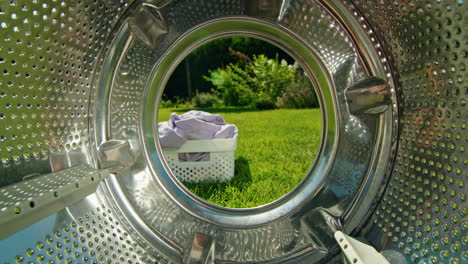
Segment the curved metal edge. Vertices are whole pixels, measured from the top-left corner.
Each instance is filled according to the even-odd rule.
[[[101,67],[92,83],[96,83],[94,93],[91,93],[93,106],[89,108],[95,112],[90,121],[90,126],[93,132],[93,139],[94,147],[92,152],[93,158],[93,166],[99,168],[106,165],[102,159],[101,147],[110,139],[110,129],[107,121],[110,115],[108,106],[110,102],[111,88],[113,84],[113,80],[123,55],[134,38],[129,29],[127,19],[132,10],[136,10],[144,5],[139,1],[134,1],[127,10],[115,27],[105,46],[106,47],[99,60]],[[97,195],[115,209],[114,212],[129,233],[147,250],[153,255],[156,256],[165,263],[181,263],[181,248],[174,247],[175,243],[166,243],[164,236],[157,233],[149,224],[145,222],[143,217],[135,210],[135,206],[129,201],[119,181],[118,177],[114,174],[110,174],[104,182],[100,184],[96,192]],[[109,168],[110,171],[123,171],[131,164],[122,164],[118,163],[113,163],[113,167]],[[164,6],[173,1],[169,0],[164,2]],[[105,105],[97,104],[97,102],[105,102]],[[101,110],[96,111],[97,107]]]
[[[341,26],[346,29],[360,56],[361,63],[366,66],[369,76],[379,76],[385,79],[390,88],[390,98],[393,103],[383,114],[379,116],[379,134],[375,136],[378,140],[373,152],[375,154],[377,149],[381,149],[379,156],[373,155],[371,158],[374,165],[365,177],[365,182],[369,182],[369,177],[373,178],[370,185],[361,186],[359,193],[354,200],[352,206],[348,209],[343,218],[343,232],[347,233],[351,233],[355,232],[366,223],[372,212],[376,207],[387,185],[396,155],[398,132],[398,106],[394,78],[384,52],[380,45],[377,37],[367,23],[362,19],[357,11],[353,12],[351,2],[347,6],[338,0],[320,1],[323,6],[336,16],[337,21],[341,21]],[[391,137],[391,142],[388,142],[383,139]],[[378,199],[369,199],[369,197],[378,197]],[[381,161],[385,161],[382,165]]]
[[[246,219],[252,221],[246,221],[241,223],[246,223],[240,226],[235,223],[237,228],[254,227],[257,225],[261,225],[268,222],[273,221],[282,217],[277,215],[276,216],[267,220],[263,222],[252,219],[258,216],[260,214],[249,214],[253,211],[259,212],[270,209],[275,206],[279,203],[278,201],[271,204],[266,205],[262,207],[244,210],[226,210],[226,208],[218,207],[212,205],[199,200],[201,209],[207,206],[214,208],[215,213],[215,217],[220,213],[222,213],[227,211],[231,214],[225,214],[226,218],[226,222],[222,221],[216,221],[214,222],[210,219],[202,216],[201,218],[209,222],[230,227],[234,226],[226,223],[228,220],[231,224],[233,213],[235,216],[239,216],[239,219]],[[339,125],[336,120],[341,120],[335,116],[339,113],[333,113],[329,119],[323,118],[324,122],[328,125],[323,127],[331,126],[331,130],[335,132],[335,138],[329,137],[323,137],[323,140],[328,141],[328,140],[332,141],[337,138],[336,131],[338,130],[337,126]],[[142,105],[143,113],[147,111],[144,110],[152,110],[146,113],[147,114],[146,118],[153,118],[152,114],[147,113],[154,113],[154,111],[157,111],[157,104],[154,105],[150,105],[145,108]],[[296,187],[296,189],[288,194],[283,200],[285,200],[289,197],[293,196],[295,191],[304,190],[306,185],[311,183],[304,180],[301,185]],[[157,169],[155,170],[163,173],[169,180],[171,175],[167,175],[169,169],[168,169],[167,165],[159,164]],[[235,32],[230,32],[233,34],[250,34],[260,38],[265,36],[261,34],[255,35],[255,32],[251,32],[241,31],[237,31]],[[157,153],[162,156],[160,148],[157,145],[152,152],[147,152],[154,157],[158,157]],[[186,188],[183,186],[177,186],[177,182],[171,180],[171,184],[176,187],[175,189],[177,193],[176,196],[180,193],[183,193],[180,188]],[[281,212],[282,216],[286,216],[292,213],[295,208],[288,208]],[[149,138],[154,141],[154,132],[146,135],[144,130],[140,130],[140,134],[141,138],[148,136],[153,137],[153,139]],[[297,197],[294,197],[295,201],[298,206],[303,205],[307,200],[301,200]],[[185,208],[181,204],[178,200],[175,200],[176,203],[187,212],[193,215],[192,210]],[[133,206],[129,203],[122,202],[121,205],[124,206],[119,209],[125,208],[121,211],[128,211],[126,206]],[[324,73],[324,77],[321,81],[326,82],[328,86],[330,82],[329,80],[330,78]],[[306,196],[311,197],[313,194],[313,188],[309,188]],[[128,219],[134,223],[138,224],[138,221],[142,221],[141,217],[140,219]],[[120,194],[119,196],[125,196],[124,192],[118,192],[119,190],[116,192],[112,192],[115,194],[113,195]],[[333,147],[337,147],[333,144],[329,145],[332,149],[329,153],[335,153]],[[301,47],[309,52],[311,52],[304,43]],[[109,181],[109,184],[115,184],[119,185],[118,180],[114,181]],[[319,179],[315,179],[315,183],[319,185],[323,183]],[[190,193],[186,194],[189,199],[197,199],[197,197],[190,196]],[[189,48],[183,50],[179,50],[179,55],[184,52],[188,52]],[[289,33],[293,38],[297,37],[292,33],[287,31],[287,29],[282,29]],[[126,197],[113,197],[114,200],[121,199],[126,199]],[[337,102],[330,102],[332,110],[336,103]],[[203,44],[203,41],[200,41],[192,45],[199,45]],[[149,123],[153,126],[157,123],[153,120]],[[159,177],[155,177],[157,182],[161,183]],[[162,92],[157,89],[153,91],[153,93]],[[332,101],[337,97],[330,95]],[[330,93],[332,94],[334,93],[334,89],[330,89]],[[161,185],[167,192],[167,186]],[[146,234],[147,229],[143,229],[142,232]],[[247,18],[241,17],[237,17],[237,19],[245,19]],[[306,60],[306,58],[298,58],[302,61]],[[162,79],[170,75],[166,71],[167,76],[163,76]],[[145,123],[144,115],[142,113],[142,119]],[[269,24],[262,21],[260,22],[263,24]],[[183,58],[184,56],[183,54],[178,58]],[[149,89],[148,87],[152,83],[148,83],[147,89]],[[316,65],[315,61],[314,66],[317,67],[321,67]],[[146,151],[148,146],[144,145]],[[151,232],[155,231],[149,227]],[[169,195],[172,199],[173,199],[173,195]],[[317,74],[309,74],[313,76]],[[152,174],[155,175],[153,169]],[[319,171],[323,173],[323,169]],[[332,160],[332,157],[327,157]],[[159,237],[155,239],[162,239]],[[278,27],[276,24],[273,26]],[[217,37],[224,35],[221,34]],[[200,217],[198,214],[195,216]],[[304,199],[310,199],[309,197]],[[138,216],[136,213],[134,216]],[[274,43],[278,45],[275,41]],[[121,187],[120,185],[116,187]],[[151,162],[151,159],[148,160]],[[321,103],[323,104],[323,100]],[[136,208],[132,208],[133,210]],[[184,54],[187,55],[187,53]]]
[[[156,230],[140,216],[139,212],[135,208],[130,200],[124,195],[115,195],[126,193],[119,180],[117,175],[111,174],[98,188],[97,193],[104,199],[114,208],[114,212],[118,212],[118,215],[122,223],[126,226],[126,230],[131,233],[133,238],[138,238],[139,243],[146,249],[154,255],[170,263],[181,263],[182,261],[183,249],[180,247],[176,247],[174,243],[170,241]],[[121,212],[127,212],[124,214]]]
[[[125,50],[132,38],[130,33],[126,29],[129,25],[123,24],[121,30],[117,33],[115,38],[112,42],[118,45],[112,45],[107,54],[108,55],[102,64],[103,66],[96,81],[97,85],[95,97],[95,102],[108,102],[104,105],[108,105],[109,101],[113,77],[112,79],[107,76],[114,76],[118,64],[121,59],[119,55],[118,51]],[[95,166],[98,167],[100,160],[100,155],[98,151],[101,145],[108,140],[109,134],[108,136],[107,120],[110,115],[106,108],[101,105],[99,106],[95,104],[95,108],[99,107],[103,109],[102,111],[93,111],[96,113],[93,117],[94,138],[93,142],[95,143]]]
[[[115,54],[119,47],[114,46],[113,43],[122,43],[119,45],[128,45],[116,40],[124,38],[122,35],[122,31],[117,30],[125,26],[126,18],[131,11],[140,5],[138,0],[130,0],[127,7],[122,16],[113,27],[100,53],[97,57],[96,61],[100,62],[92,79],[92,89],[89,96],[90,107],[88,116],[90,116],[88,125],[90,129],[91,144],[90,159],[90,165],[95,168],[99,168],[100,158],[99,149],[100,145],[106,141],[108,137],[106,130],[101,129],[103,122],[110,114],[106,111],[96,111],[97,107],[100,107],[95,103],[101,99],[108,103],[110,92],[110,88],[112,84],[111,79],[105,78],[109,74],[113,75],[116,69],[111,66],[117,64],[116,60],[119,60],[119,56],[108,56]],[[103,63],[108,60],[110,62]],[[99,112],[99,116],[95,114]],[[100,127],[99,130],[95,128]]]
[[[189,213],[217,225],[240,228],[241,227],[252,227],[264,224],[286,216],[291,213],[307,200],[312,198],[324,180],[324,176],[330,168],[333,158],[338,127],[333,92],[330,86],[332,82],[320,62],[316,59],[312,50],[293,34],[278,25],[247,17],[230,17],[226,18],[211,20],[194,28],[179,38],[179,39],[155,66],[153,72],[153,77],[147,85],[145,93],[146,103],[142,105],[142,114],[143,126],[140,131],[144,146],[153,175],[160,175],[156,179],[175,203]],[[316,82],[321,89],[318,93],[324,114],[324,133],[322,137],[323,143],[317,157],[317,161],[307,177],[293,190],[278,200],[266,205],[257,208],[239,209],[226,208],[208,203],[193,195],[171,174],[167,164],[161,160],[162,154],[161,148],[155,140],[157,121],[155,115],[158,105],[158,101],[165,83],[174,69],[190,51],[212,39],[230,35],[248,35],[274,43],[296,57]],[[323,157],[323,153],[331,153],[331,156]],[[300,197],[294,196],[300,192]],[[300,58],[297,54],[303,55]]]

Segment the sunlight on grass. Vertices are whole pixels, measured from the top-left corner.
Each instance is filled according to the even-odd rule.
[[[230,182],[184,183],[193,193],[209,202],[225,207],[236,208],[247,208],[259,206],[275,201],[293,189],[302,179],[309,170],[315,158],[316,153],[319,147],[322,127],[320,109],[286,109],[262,111],[254,111],[246,109],[230,108],[213,109],[199,109],[207,112],[221,114],[228,123],[234,124],[239,128],[238,147],[236,151],[235,175]],[[167,121],[171,112],[182,113],[191,109],[160,109],[158,117],[159,121]]]

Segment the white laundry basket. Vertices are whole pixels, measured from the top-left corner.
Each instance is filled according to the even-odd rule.
[[[195,140],[188,140],[179,149],[163,149],[165,158],[171,170],[178,179],[182,181],[197,182],[209,180],[214,181],[229,181],[234,175],[234,169],[235,151],[237,147],[237,137],[233,138],[227,139]],[[199,153],[202,152],[209,152],[209,161],[182,161],[178,158],[180,153]]]

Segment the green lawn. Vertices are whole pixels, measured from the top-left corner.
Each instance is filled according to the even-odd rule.
[[[198,109],[209,112],[221,114],[228,123],[235,124],[239,130],[235,164],[235,175],[230,182],[192,183],[184,183],[193,193],[206,200],[224,207],[237,208],[245,208],[254,207],[269,203],[281,197],[291,190],[299,183],[311,166],[319,146],[322,127],[320,109],[286,109],[262,111],[254,111],[246,109],[232,108],[224,108],[222,109]],[[171,112],[182,113],[191,109],[160,109],[159,114],[159,121],[167,121]]]

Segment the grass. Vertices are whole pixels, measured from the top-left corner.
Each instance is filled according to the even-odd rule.
[[[184,183],[194,194],[210,202],[221,206],[233,208],[250,208],[266,204],[278,199],[294,188],[302,179],[311,167],[320,143],[321,129],[322,130],[320,109],[287,109],[260,111],[238,108],[212,108],[199,110],[222,114],[227,123],[235,124],[239,130],[235,164],[235,175],[230,182]],[[167,121],[171,112],[182,113],[191,109],[159,109],[159,121]]]

